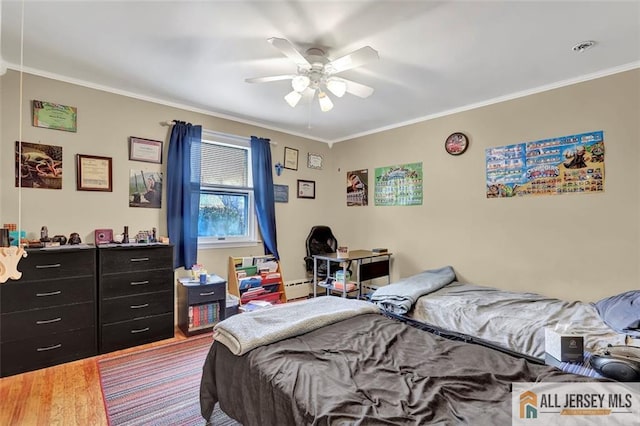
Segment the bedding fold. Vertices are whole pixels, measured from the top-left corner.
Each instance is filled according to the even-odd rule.
[[[379,307],[366,301],[330,296],[323,296],[305,301],[278,305],[273,307],[235,315],[215,325],[213,331],[214,339],[225,345],[234,355],[242,355],[258,347],[303,334],[316,329],[356,316],[368,313],[379,313]]]
[[[425,271],[416,275],[406,278],[392,284],[378,288],[371,296],[371,301],[385,310],[401,315],[409,312],[419,297],[438,290],[454,281],[456,278],[454,270],[450,265],[444,267]]]

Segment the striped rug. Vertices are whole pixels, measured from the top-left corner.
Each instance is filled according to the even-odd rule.
[[[103,397],[110,426],[128,425],[176,425],[187,426],[208,424],[200,415],[199,390],[202,367],[212,341],[211,335],[204,335],[129,354],[98,360]],[[210,424],[225,426],[239,425],[216,407]]]

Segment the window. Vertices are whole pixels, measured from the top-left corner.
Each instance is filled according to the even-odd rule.
[[[200,161],[201,169],[201,190],[198,225],[199,247],[213,247],[225,245],[235,245],[256,244],[254,204],[251,170],[251,152],[249,140],[241,138],[203,130],[200,158],[192,158],[193,161]]]

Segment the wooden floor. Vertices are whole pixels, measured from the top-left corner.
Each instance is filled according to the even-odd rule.
[[[97,361],[101,359],[138,351],[180,340],[186,338],[179,329],[176,329],[174,338],[148,344],[34,371],[0,379],[0,425],[23,426],[39,425],[90,426],[108,426],[100,383]]]

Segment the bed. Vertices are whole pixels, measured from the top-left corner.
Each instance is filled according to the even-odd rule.
[[[594,379],[564,373],[554,368],[529,362],[483,346],[448,339],[420,330],[405,323],[380,314],[376,305],[363,301],[324,296],[234,316],[217,324],[214,330],[214,340],[203,367],[200,393],[201,415],[208,420],[217,402],[226,414],[246,426],[259,425],[404,424],[511,424],[512,403],[511,382],[542,382],[585,381]]]
[[[640,292],[629,292],[594,303],[561,300],[533,293],[507,291],[484,286],[458,282],[452,267],[446,267],[425,271],[379,289],[371,295],[371,300],[393,315],[433,328],[437,333],[450,334],[525,356],[532,360],[545,361],[545,327],[550,327],[559,331],[568,331],[585,336],[584,349],[592,352],[609,344],[622,345],[632,336],[640,336]]]

